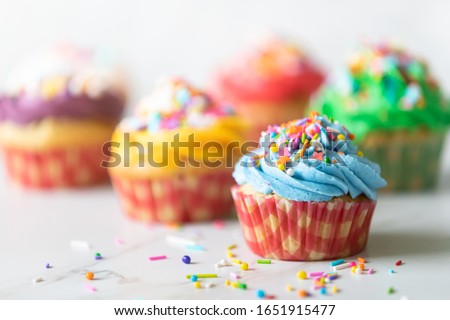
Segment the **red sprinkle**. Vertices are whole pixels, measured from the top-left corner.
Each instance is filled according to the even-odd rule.
[[[402,263],[402,260],[399,260],[395,262],[395,265],[398,266],[402,265],[403,261]]]

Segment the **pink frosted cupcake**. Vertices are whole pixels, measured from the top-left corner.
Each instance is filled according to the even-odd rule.
[[[341,124],[313,113],[311,117],[291,121],[279,126],[271,126],[261,135],[260,148],[245,156],[236,165],[233,175],[239,185],[232,188],[232,192],[245,239],[251,250],[258,255],[267,258],[286,260],[324,260],[350,256],[363,250],[367,241],[370,225],[376,202],[376,189],[386,186],[385,180],[380,177],[380,169],[378,165],[367,160],[350,141],[354,138]]]
[[[252,129],[249,137],[256,140],[269,123],[280,123],[303,116],[310,96],[319,87],[323,80],[323,74],[300,49],[292,44],[278,39],[271,39],[262,43],[251,51],[240,57],[221,69],[216,76],[214,91],[220,99],[229,103],[235,108],[236,113],[250,122]]]

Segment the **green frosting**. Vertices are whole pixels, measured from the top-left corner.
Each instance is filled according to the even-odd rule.
[[[426,128],[430,130],[444,130],[450,123],[450,105],[444,101],[440,88],[430,75],[426,63],[398,49],[386,46],[377,46],[375,47],[364,47],[354,55],[347,65],[344,71],[331,78],[321,89],[312,104],[312,108],[331,117],[339,119],[355,134],[357,142],[362,140],[369,132],[407,129]]]

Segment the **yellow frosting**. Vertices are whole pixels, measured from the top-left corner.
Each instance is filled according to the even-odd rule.
[[[165,177],[177,174],[195,174],[211,170],[226,170],[231,168],[241,155],[240,148],[244,140],[245,125],[239,118],[232,116],[218,117],[211,126],[203,128],[182,127],[170,130],[162,130],[158,132],[150,132],[146,130],[127,132],[117,128],[112,138],[110,169],[111,174],[117,174],[135,177]],[[170,143],[174,141],[178,133],[180,142],[194,141],[198,146],[191,145],[191,153],[188,147],[173,148]],[[166,158],[165,166],[156,166],[149,163],[148,159],[152,159],[156,163],[160,163]],[[199,162],[200,166],[193,166],[187,161],[188,156]],[[205,162],[209,160],[210,162],[221,161],[213,167]],[[206,157],[208,150],[210,154],[219,154],[215,157]],[[143,148],[142,152],[133,143],[139,143]],[[180,166],[177,158],[185,163],[185,167]],[[129,164],[124,160],[128,154]],[[163,144],[167,145],[166,152]],[[129,134],[128,141],[125,137]]]

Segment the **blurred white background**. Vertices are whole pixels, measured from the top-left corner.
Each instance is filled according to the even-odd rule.
[[[344,0],[340,1],[326,0],[269,0],[238,0],[218,1],[196,0],[76,0],[71,1],[55,0],[0,0],[0,82],[4,80],[9,70],[21,56],[35,49],[63,40],[89,46],[104,45],[117,48],[121,54],[129,75],[132,87],[130,105],[149,89],[159,75],[182,75],[202,85],[206,85],[211,71],[262,33],[270,31],[285,35],[303,45],[327,71],[340,66],[349,52],[360,39],[390,39],[427,58],[436,77],[440,80],[445,91],[450,94],[450,64],[449,59],[450,1],[442,0],[415,1],[411,0]]]

